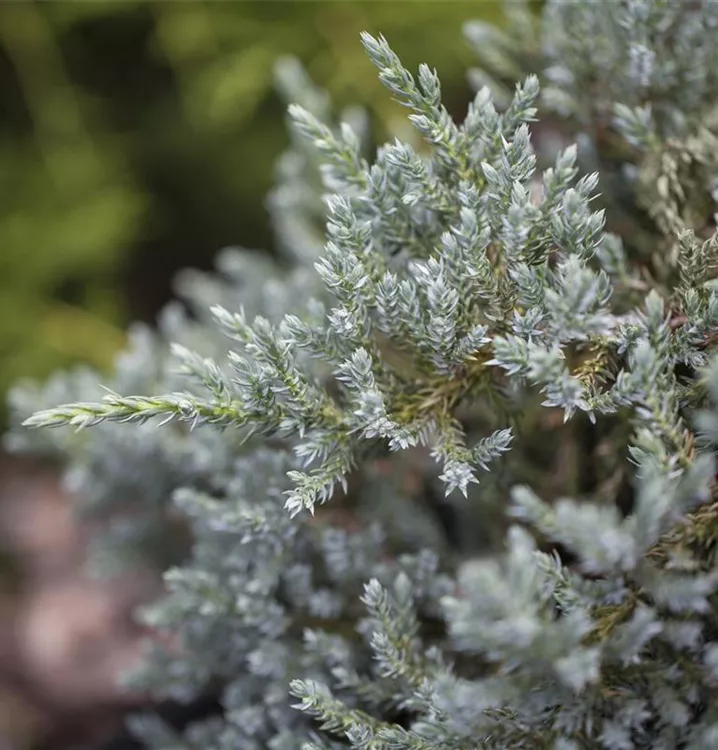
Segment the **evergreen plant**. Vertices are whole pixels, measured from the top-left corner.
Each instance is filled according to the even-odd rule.
[[[17,389],[13,411],[28,426],[61,429],[13,432],[12,445],[71,456],[68,480],[89,511],[107,518],[107,532],[95,550],[106,571],[150,555],[164,568],[167,594],[142,614],[159,635],[131,683],[161,697],[187,702],[207,693],[220,695],[221,712],[178,731],[151,715],[132,719],[133,730],[153,748],[424,750],[522,748],[560,750],[694,750],[718,747],[718,524],[713,447],[718,440],[718,367],[713,363],[718,325],[715,210],[718,3],[548,1],[539,24],[519,2],[508,3],[513,26],[505,32],[474,24],[466,31],[483,59],[478,91],[460,124],[443,108],[438,74],[425,64],[411,75],[381,36],[361,38],[382,82],[406,109],[421,141],[387,143],[369,161],[360,131],[326,120],[325,100],[296,69],[289,77],[299,102],[290,108],[295,144],[282,160],[270,205],[285,256],[277,262],[248,251],[224,251],[215,276],[187,273],[179,283],[187,304],[168,307],[156,332],[139,327],[102,398],[90,372],[55,378],[44,390]],[[544,129],[535,123],[539,106],[549,115]],[[521,77],[508,97],[504,82]]]

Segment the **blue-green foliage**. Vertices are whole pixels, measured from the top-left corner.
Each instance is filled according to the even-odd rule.
[[[709,387],[718,401],[717,371],[709,371],[718,327],[718,298],[713,281],[718,242],[712,230],[713,122],[708,99],[716,91],[714,37],[718,6],[630,1],[615,4],[547,2],[544,38],[513,3],[514,33],[534,43],[534,67],[503,103],[482,85],[459,125],[442,105],[439,78],[427,65],[412,76],[381,36],[361,39],[382,80],[424,141],[386,143],[370,161],[361,132],[327,121],[322,98],[296,70],[284,71],[302,101],[289,109],[297,141],[282,162],[279,187],[270,200],[286,255],[282,266],[240,250],[221,255],[216,278],[188,273],[181,284],[195,316],[170,307],[157,333],[139,331],[102,399],[87,375],[56,380],[43,392],[17,391],[13,405],[26,425],[60,430],[13,433],[14,443],[73,455],[68,479],[95,512],[108,513],[115,545],[101,544],[106,561],[126,562],[131,551],[163,546],[179,516],[191,532],[191,554],[165,574],[168,594],[142,614],[154,629],[172,634],[171,646],[156,646],[132,681],[159,696],[188,701],[210,690],[219,694],[224,713],[177,731],[149,715],[132,720],[136,732],[156,748],[356,748],[360,750],[459,750],[478,747],[631,750],[718,747],[718,633],[716,626],[718,508],[713,499],[717,413],[706,410]],[[599,168],[615,157],[600,133],[607,126],[623,162],[608,169],[637,210],[655,194],[659,199],[647,216],[609,232],[612,200],[597,205],[600,174],[582,169],[581,148]],[[564,82],[560,98],[549,86],[545,107],[576,115],[581,149],[566,142],[550,156],[531,142],[542,82]],[[506,38],[472,26],[471,36],[504,72],[522,69]],[[322,198],[327,215],[324,239],[312,231]],[[648,253],[630,229],[640,222],[654,244]],[[663,180],[652,193],[645,176],[657,168]]]

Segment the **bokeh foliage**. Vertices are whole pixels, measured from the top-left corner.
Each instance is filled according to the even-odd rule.
[[[52,370],[81,360],[104,368],[122,342],[122,330],[129,317],[150,318],[169,295],[173,272],[186,265],[208,266],[218,249],[226,245],[271,246],[262,200],[272,182],[272,165],[285,140],[280,102],[273,89],[273,68],[279,56],[296,55],[339,107],[350,102],[368,105],[380,135],[401,119],[399,107],[376,97],[376,79],[359,43],[359,31],[383,32],[410,67],[430,58],[443,80],[445,101],[461,112],[468,97],[463,73],[473,57],[468,47],[457,43],[463,22],[473,18],[495,19],[500,13],[495,2],[213,2],[193,0],[186,2],[27,2],[0,4],[0,142],[2,206],[0,217],[0,393],[19,376],[43,377]]]

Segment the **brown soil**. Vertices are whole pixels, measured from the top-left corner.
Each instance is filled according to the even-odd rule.
[[[61,749],[82,745],[93,746],[116,734],[127,711],[146,703],[141,696],[128,694],[118,687],[118,674],[132,665],[137,658],[143,633],[132,617],[133,609],[156,589],[156,583],[149,574],[104,581],[91,580],[83,566],[88,530],[73,515],[70,498],[62,491],[56,472],[33,463],[0,457],[0,750]]]

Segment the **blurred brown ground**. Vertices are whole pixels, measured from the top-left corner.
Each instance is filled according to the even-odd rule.
[[[2,456],[0,460],[0,698],[0,750],[60,750],[81,745],[87,747],[109,738],[121,727],[124,713],[145,703],[142,696],[124,694],[117,686],[117,675],[137,658],[143,634],[131,615],[135,606],[157,589],[150,576],[135,575],[110,581],[91,580],[84,569],[84,551],[90,529],[79,522],[72,512],[70,499],[63,493],[56,472],[31,462]]]

